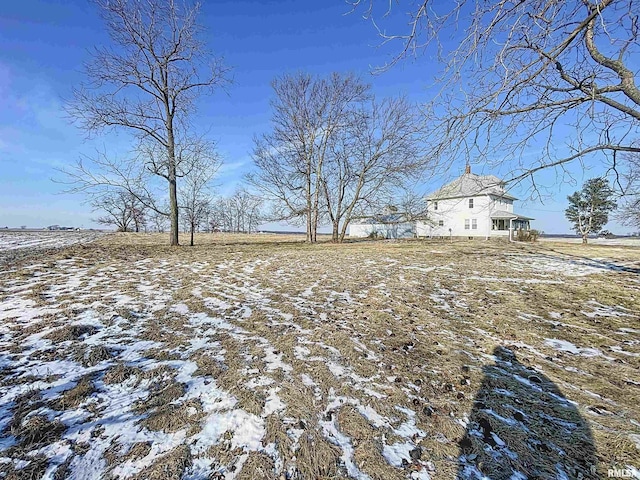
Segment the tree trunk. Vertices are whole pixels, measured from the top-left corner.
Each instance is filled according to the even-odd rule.
[[[339,237],[339,243],[343,243],[346,235],[346,225],[343,225],[343,227],[340,232]]]
[[[191,226],[190,235],[190,246],[194,246],[194,237],[195,225],[192,224]]]
[[[333,222],[332,238],[332,242],[335,243],[341,243],[342,239],[339,234],[339,223],[337,220]]]
[[[167,111],[167,130],[168,144],[167,148],[168,158],[168,173],[169,193],[170,215],[171,228],[170,239],[170,246],[179,246],[179,217],[177,195],[177,179],[175,149],[175,140],[173,130],[173,119],[169,112],[169,106],[167,101],[166,107]]]
[[[307,207],[306,224],[307,236],[306,241],[309,243],[313,242],[312,235],[312,212],[311,189],[311,179],[308,167],[307,178],[307,182],[306,201]]]
[[[171,224],[170,241],[170,246],[179,246],[179,229],[178,216],[177,193],[177,185],[175,175],[175,165],[173,165],[173,175],[170,175],[169,186],[170,219]]]
[[[313,219],[311,227],[311,243],[316,243],[317,241],[317,236],[318,214],[317,209],[314,209],[313,215]]]
[[[587,235],[583,235],[582,240],[582,244],[586,244],[588,243],[587,240]]]

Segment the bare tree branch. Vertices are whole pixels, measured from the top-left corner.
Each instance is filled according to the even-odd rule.
[[[565,165],[573,161],[592,162],[605,168],[612,167],[617,152],[637,152],[640,114],[640,90],[637,83],[638,66],[634,59],[640,55],[637,1],[631,0],[535,0],[509,1],[462,0],[447,3],[423,0],[413,4],[401,1],[393,3],[375,0],[348,0],[354,11],[364,10],[364,17],[373,20],[383,44],[399,44],[395,55],[376,72],[381,73],[411,55],[426,52],[440,63],[432,66],[439,92],[424,108],[433,155],[447,167],[453,161],[467,161],[513,170],[513,180],[531,179],[536,172],[555,167],[564,179],[567,172]],[[382,25],[391,18],[389,9],[410,12],[409,26],[397,34],[386,33]]]
[[[74,100],[68,104],[67,111],[83,129],[90,133],[116,128],[134,133],[139,142],[139,158],[149,172],[164,179],[168,187],[169,218],[171,223],[171,245],[178,245],[178,217],[177,178],[181,177],[180,168],[182,151],[200,143],[191,141],[189,118],[195,110],[197,97],[227,83],[228,70],[220,60],[210,55],[199,38],[200,28],[196,21],[200,5],[191,6],[171,0],[95,0],[111,39],[112,46],[95,49],[92,62],[86,65],[87,82],[74,90]],[[81,189],[90,189],[91,174],[80,181]],[[111,171],[119,178],[123,171]]]

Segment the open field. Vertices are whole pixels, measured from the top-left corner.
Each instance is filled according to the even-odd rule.
[[[640,249],[608,246],[502,244],[478,241],[453,243],[411,241],[305,245],[295,236],[198,236],[198,247],[169,248],[165,235],[112,234],[89,244],[24,257],[4,270],[0,280],[0,478],[269,479],[419,479],[488,478],[497,479],[606,478],[608,468],[640,469]]]
[[[587,243],[594,245],[613,246],[617,246],[640,247],[640,238],[636,237],[627,237],[625,238],[589,238]],[[542,236],[538,240],[544,243],[565,243],[580,244],[582,243],[582,239],[578,237],[546,237]]]
[[[4,230],[0,232],[0,267],[19,261],[22,257],[29,256],[36,251],[46,254],[46,250],[53,250],[74,245],[90,243],[106,234],[98,231],[52,231]]]
[[[8,231],[6,232],[0,232],[0,251],[26,249],[38,249],[57,248],[74,245],[74,244],[90,242],[105,234],[97,231]]]

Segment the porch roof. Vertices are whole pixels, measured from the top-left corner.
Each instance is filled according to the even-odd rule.
[[[526,220],[533,220],[533,218],[505,211],[496,211],[491,213],[490,217],[493,219],[505,219]]]

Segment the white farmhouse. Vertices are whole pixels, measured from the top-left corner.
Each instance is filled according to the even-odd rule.
[[[506,192],[503,181],[492,175],[482,176],[471,173],[470,165],[466,166],[465,174],[431,194],[427,196],[427,208],[431,222],[416,222],[416,233],[418,237],[481,237],[485,238],[496,237],[504,237],[509,238],[510,232],[521,229],[529,231],[531,218],[514,213],[513,208],[513,203],[516,198]]]

